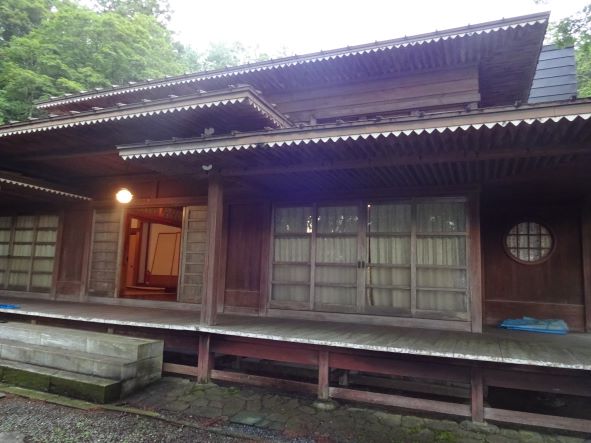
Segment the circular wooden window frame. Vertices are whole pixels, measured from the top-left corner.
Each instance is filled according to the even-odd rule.
[[[508,257],[520,264],[525,265],[536,265],[541,264],[547,261],[551,257],[555,250],[556,246],[556,237],[553,230],[544,222],[537,219],[531,218],[523,219],[511,224],[508,229],[506,229],[502,239],[503,248]],[[552,240],[552,244],[549,249],[548,254],[538,260],[532,261],[526,261],[519,258],[512,254],[509,247],[507,245],[507,239],[512,229],[522,223],[535,223],[546,229],[550,235]]]

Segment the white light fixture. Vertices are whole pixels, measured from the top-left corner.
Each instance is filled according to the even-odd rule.
[[[126,188],[121,188],[116,194],[116,199],[119,203],[126,204],[127,204],[131,202],[133,198],[133,194]]]

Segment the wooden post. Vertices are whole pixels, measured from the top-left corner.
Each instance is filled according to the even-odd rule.
[[[349,370],[344,370],[342,374],[340,375],[338,380],[339,386],[348,387],[349,385]]]
[[[585,326],[585,330],[591,333],[591,201],[588,200],[583,203],[582,212],[581,235],[582,233],[582,260],[583,272],[584,294]]]
[[[200,320],[202,324],[209,325],[214,325],[216,322],[217,306],[217,299],[216,295],[218,291],[220,275],[219,270],[220,265],[219,261],[222,251],[222,230],[223,208],[223,188],[219,175],[214,175],[209,178],[208,197],[207,248],[205,262],[204,282],[205,288],[201,306],[201,311]]]
[[[482,333],[484,292],[482,289],[482,259],[480,221],[480,199],[478,193],[474,193],[469,196],[468,204],[469,220],[469,267],[468,265],[469,275],[470,303],[471,330],[478,333]]]
[[[484,422],[484,384],[482,372],[480,368],[473,368],[471,375],[471,410],[472,420],[475,422]]]
[[[201,334],[199,337],[198,358],[197,379],[198,383],[209,383],[211,379],[211,371],[213,367],[213,355],[210,350],[211,346],[211,334]]]
[[[318,398],[321,400],[329,400],[329,357],[328,351],[319,351],[318,360]]]

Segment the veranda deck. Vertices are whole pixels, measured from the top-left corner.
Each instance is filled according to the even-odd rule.
[[[218,324],[214,326],[200,324],[198,311],[56,301],[0,296],[0,304],[19,304],[21,309],[0,309],[4,318],[15,315],[138,327],[202,332],[237,337],[390,353],[475,361],[565,369],[591,370],[591,333],[573,333],[563,336],[522,332],[514,332],[488,328],[481,334],[466,332],[432,330],[358,324],[283,319],[230,315],[221,315],[217,317]]]

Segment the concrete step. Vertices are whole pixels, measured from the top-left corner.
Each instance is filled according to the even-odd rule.
[[[162,356],[163,348],[163,341],[136,338],[118,335],[71,329],[15,322],[0,323],[0,339],[14,340],[35,345],[47,346],[75,351],[94,353],[114,357],[121,357],[133,360],[140,360]]]
[[[48,368],[36,365],[0,359],[0,381],[14,385],[71,397],[99,403],[106,403],[118,400],[122,393],[122,382],[107,378],[85,375],[69,371]]]
[[[163,358],[163,341],[151,340],[72,329],[51,327],[14,322],[0,324],[0,359],[15,364],[31,365],[36,368],[43,368],[53,374],[57,370],[81,376],[96,377],[119,382],[117,394],[123,396],[161,378]],[[61,389],[66,390],[67,382]],[[53,384],[60,384],[58,380]]]
[[[93,353],[83,352],[32,344],[13,340],[0,339],[0,359],[32,364],[54,369],[64,370],[92,376],[104,377],[119,380],[126,380],[137,376],[138,362],[124,358],[113,357]]]

